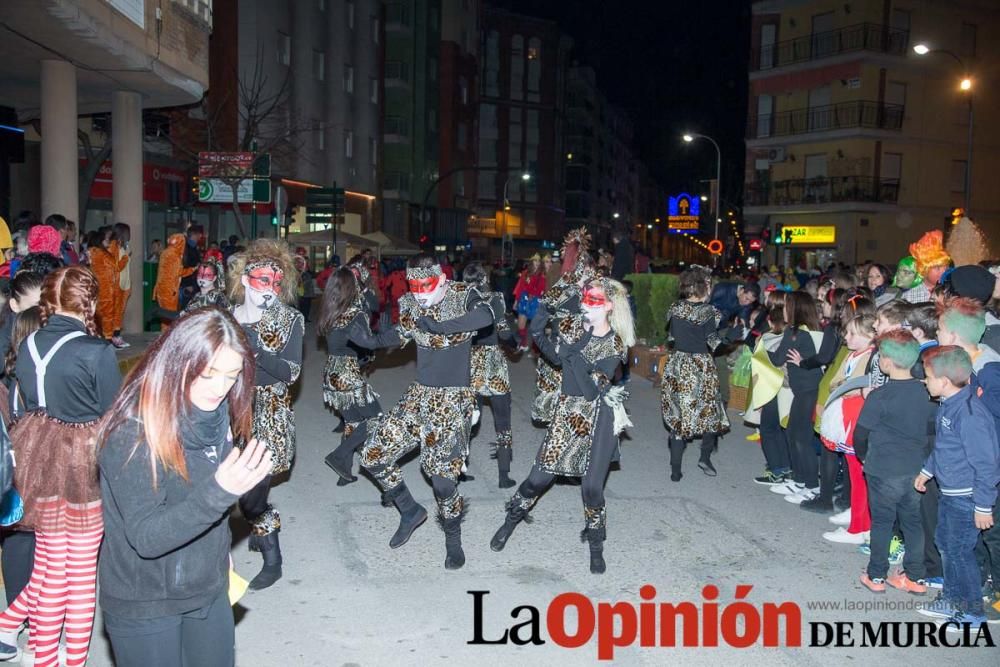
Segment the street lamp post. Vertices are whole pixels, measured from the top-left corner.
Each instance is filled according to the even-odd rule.
[[[973,133],[974,123],[973,96],[973,80],[964,61],[957,54],[945,49],[933,49],[923,43],[914,44],[913,50],[917,55],[922,56],[933,54],[939,54],[948,56],[958,63],[962,70],[963,76],[959,84],[959,89],[967,94],[968,135],[967,142],[967,160],[965,178],[965,189],[964,206],[966,215],[970,215],[972,187]]]
[[[714,207],[713,214],[715,217],[715,231],[714,236],[715,240],[719,240],[719,230],[720,216],[719,202],[721,187],[721,150],[717,142],[712,138],[706,135],[695,133],[685,133],[682,138],[687,143],[691,143],[697,139],[705,139],[712,143],[717,153],[717,173],[715,193],[713,198]]]
[[[473,165],[471,166],[461,166],[453,168],[440,175],[428,188],[425,193],[420,209],[420,227],[421,235],[423,234],[426,214],[426,207],[431,195],[440,183],[454,174],[466,171],[480,172],[481,171],[511,171],[508,169],[500,169],[495,166],[485,166]],[[531,176],[530,172],[523,172],[521,176],[522,180],[526,181],[530,180]],[[504,189],[504,202],[506,202],[507,182],[505,182]]]
[[[508,229],[508,215],[510,206],[508,200],[508,189],[510,178],[509,174],[504,183],[502,203],[503,209],[503,226],[501,236],[501,264],[503,267],[506,254],[507,243],[506,238]],[[531,180],[531,174],[527,172],[523,172],[520,177],[522,181],[527,182]],[[511,244],[511,261],[513,260],[512,256],[513,252],[512,243]]]

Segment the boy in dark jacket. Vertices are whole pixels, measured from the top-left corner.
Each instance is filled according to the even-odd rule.
[[[1000,452],[993,418],[969,382],[973,372],[972,361],[967,352],[957,346],[942,345],[927,352],[925,358],[926,385],[929,393],[940,399],[936,422],[936,439],[934,449],[914,481],[914,487],[921,493],[926,492],[926,482],[933,477],[937,480],[941,493],[936,541],[944,561],[945,574],[943,592],[934,602],[919,610],[924,615],[945,619],[949,631],[962,631],[962,624],[968,623],[976,627],[985,621],[979,568],[976,561],[975,549],[979,533],[993,527],[993,509],[997,496],[997,485],[1000,481]]]

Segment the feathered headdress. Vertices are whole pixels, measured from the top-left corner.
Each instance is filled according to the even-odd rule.
[[[562,274],[564,275],[575,269],[578,258],[590,249],[591,238],[585,226],[569,231],[564,239],[562,247]]]
[[[910,254],[915,258],[917,271],[921,276],[926,276],[929,269],[936,267],[944,267],[950,264],[951,258],[943,244],[943,233],[940,229],[925,233],[917,242],[909,246]]]
[[[989,246],[985,237],[976,224],[967,217],[962,217],[950,233],[946,248],[956,267],[977,264],[989,258]]]

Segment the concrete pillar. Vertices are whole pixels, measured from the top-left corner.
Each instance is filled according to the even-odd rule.
[[[143,327],[143,262],[146,243],[144,237],[143,191],[142,114],[142,101],[140,93],[121,91],[113,93],[111,126],[112,134],[113,221],[127,223],[131,229],[130,245],[132,256],[130,263],[131,295],[126,307],[122,329],[128,333],[140,333]]]
[[[77,217],[79,208],[78,189],[79,160],[78,153],[77,87],[75,66],[68,62],[60,60],[42,60],[41,67],[41,219],[58,212],[73,220]]]

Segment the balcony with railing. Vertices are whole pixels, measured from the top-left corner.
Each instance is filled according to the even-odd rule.
[[[793,64],[817,60],[851,52],[866,51],[896,55],[906,55],[908,46],[909,31],[871,23],[861,23],[830,31],[813,33],[802,37],[778,42],[768,45],[762,45],[751,53],[751,71],[762,71]]]
[[[748,186],[745,195],[746,206],[779,206],[816,205],[846,203],[885,203],[892,204],[897,202],[900,184],[898,179],[878,179],[868,176],[842,176],[838,177],[818,177],[806,179],[792,179],[767,183],[753,183]]]
[[[874,101],[855,101],[817,107],[803,108],[765,115],[752,115],[748,121],[747,139],[761,139],[847,129],[861,129],[902,130],[904,105],[884,104]]]

